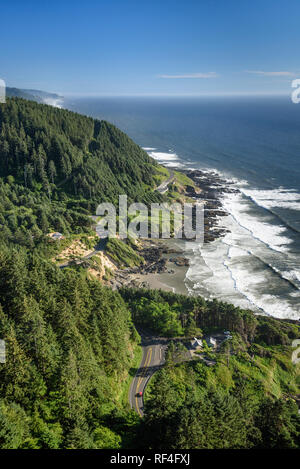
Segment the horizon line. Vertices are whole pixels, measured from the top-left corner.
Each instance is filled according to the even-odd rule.
[[[290,96],[290,92],[228,92],[206,93],[98,93],[94,93],[58,92],[53,92],[63,97],[70,98],[74,97],[75,98],[86,98],[91,97],[89,98],[122,97],[184,97],[225,97],[240,97],[247,96],[251,97],[259,96],[264,97],[281,96],[283,97]]]

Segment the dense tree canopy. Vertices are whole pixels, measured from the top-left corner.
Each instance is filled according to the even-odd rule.
[[[300,422],[297,405],[290,399],[265,397],[263,392],[258,390],[253,394],[253,383],[246,381],[242,377],[235,376],[236,386],[227,389],[220,380],[212,381],[204,365],[195,362],[190,364],[166,368],[157,373],[152,383],[145,410],[144,435],[150,448],[161,449],[174,449],[178,448],[193,449],[264,448],[299,448]]]
[[[208,301],[199,296],[187,296],[159,290],[135,289],[121,288],[120,293],[130,306],[135,324],[149,328],[162,335],[171,336],[181,335],[192,336],[197,333],[197,328],[205,331],[224,330],[229,330],[239,333],[246,342],[252,342],[255,338],[256,342],[269,345],[286,345],[299,336],[299,326],[291,321],[281,321],[274,318],[267,318],[263,316],[256,316],[251,310],[244,310],[231,304],[216,300]]]
[[[120,435],[113,435],[104,423],[113,408],[122,408],[116,399],[114,390],[116,385],[121,386],[129,367],[136,336],[129,311],[119,294],[101,286],[98,281],[90,280],[82,273],[69,269],[63,271],[22,249],[8,250],[2,246],[0,256],[0,337],[6,341],[8,362],[0,367],[0,447],[29,447],[44,448],[71,447],[104,447],[101,435],[110,441],[121,441]]]
[[[299,337],[299,326],[291,322],[256,316],[251,312],[223,302],[159,291],[140,289],[121,289],[119,293],[105,287],[82,267],[60,269],[49,259],[62,244],[51,243],[44,235],[50,231],[77,234],[91,244],[91,217],[100,201],[118,202],[118,194],[127,194],[130,201],[161,201],[161,196],[153,190],[157,165],[147,154],[124,134],[109,123],[21,99],[8,99],[6,105],[0,105],[0,338],[6,341],[7,362],[0,365],[0,448],[120,448],[141,446],[145,448],[293,448],[299,446],[299,417],[294,397],[299,393],[297,369],[290,359],[290,340]],[[171,343],[168,350],[166,366],[152,378],[146,399],[145,414],[143,422],[129,407],[127,396],[129,383],[135,372],[133,365],[138,348],[139,337],[135,327],[142,326],[164,336],[181,338],[181,346]],[[214,366],[209,368],[204,362],[196,359],[187,363],[178,363],[187,337],[225,330],[232,331],[233,339],[222,346],[218,354],[210,353]],[[120,268],[141,265],[145,260],[135,252],[130,241],[108,240],[107,252]]]
[[[95,215],[98,204],[107,201],[117,204],[119,195],[126,194],[129,201],[143,201],[147,203],[160,200],[161,196],[153,191],[156,163],[137,145],[128,137],[114,126],[104,121],[99,121],[65,110],[59,109],[18,98],[10,98],[5,105],[0,105],[0,239],[10,240],[19,244],[30,246],[46,231],[73,232],[87,231],[91,225],[90,215]]]

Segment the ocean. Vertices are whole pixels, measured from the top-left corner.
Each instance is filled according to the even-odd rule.
[[[63,107],[97,118],[108,120],[124,131],[153,157],[166,166],[216,171],[224,177],[232,181],[239,190],[239,194],[226,194],[222,202],[229,216],[220,218],[220,225],[230,231],[225,237],[203,246],[190,242],[186,242],[186,253],[191,262],[184,282],[191,293],[226,301],[257,312],[280,318],[300,319],[300,105],[293,104],[289,97],[225,97],[173,98],[109,97],[104,98],[69,98],[64,100]]]

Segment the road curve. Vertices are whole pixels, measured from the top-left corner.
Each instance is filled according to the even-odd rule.
[[[165,359],[164,357],[167,344],[167,339],[152,336],[143,332],[139,331],[142,341],[141,343],[143,355],[140,365],[136,374],[132,381],[129,393],[129,401],[131,408],[135,410],[141,418],[144,414],[143,410],[144,404],[143,397],[145,388],[149,380],[155,371],[157,371],[162,365]],[[139,392],[142,392],[142,397],[137,396]]]
[[[174,171],[169,169],[169,174],[170,174],[169,178],[161,183],[156,189],[156,191],[161,192],[159,193],[163,194],[168,191],[168,187],[171,182],[175,179]]]

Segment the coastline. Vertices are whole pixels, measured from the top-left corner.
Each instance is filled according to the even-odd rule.
[[[159,289],[178,293],[188,295],[189,291],[185,284],[186,275],[189,268],[189,263],[186,257],[186,251],[181,244],[185,242],[181,240],[164,239],[157,241],[153,247],[159,253],[160,250],[164,251],[159,258],[154,266],[149,271],[149,263],[146,258],[146,265],[140,268],[127,269],[115,272],[114,279],[111,285],[114,289],[119,288],[122,286],[137,288]],[[177,265],[177,259],[184,260],[182,265]]]
[[[159,241],[166,251],[173,248],[174,243],[177,243],[178,255],[188,260],[187,265],[179,267],[169,260],[173,255],[164,253],[161,257],[166,259],[163,269],[158,261],[158,268],[151,271],[141,269],[122,271],[111,286],[117,288],[123,286],[159,289],[190,295],[198,295],[208,299],[214,298],[251,310],[256,313],[283,319],[299,320],[299,310],[300,290],[296,280],[290,278],[297,269],[297,256],[289,272],[286,267],[291,261],[288,255],[288,244],[280,245],[285,238],[280,234],[283,230],[274,220],[270,220],[262,207],[255,207],[255,214],[249,200],[240,188],[241,182],[223,177],[216,171],[191,169],[175,166],[175,161],[170,168],[186,175],[196,183],[196,188],[187,185],[185,195],[191,199],[204,201],[205,205],[205,241],[202,246],[192,240],[179,240],[165,239]],[[269,245],[264,239],[270,232],[272,241]],[[260,237],[255,236],[254,229],[259,230]]]
[[[110,286],[115,289],[125,286],[130,287],[141,288],[160,289],[188,295],[192,293],[191,289],[187,285],[187,274],[190,267],[190,260],[193,256],[194,240],[180,239],[171,239],[150,240],[140,240],[140,247],[138,251],[145,259],[145,265],[141,267],[122,269],[118,269],[114,274],[114,279],[111,279]],[[196,187],[188,186],[185,189],[184,196],[204,203],[204,244],[212,243],[223,236],[229,231],[219,226],[219,219],[229,215],[223,208],[221,199],[224,193],[236,193],[239,191],[232,187],[232,183],[228,182],[218,174],[214,172],[195,170],[186,170],[180,167],[171,167],[176,171],[188,176],[194,183]]]
[[[224,180],[226,188],[239,190],[221,192],[218,206],[213,198],[205,208],[210,212],[210,219],[206,221],[206,234],[211,237],[210,242],[200,247],[188,240],[187,249],[192,251],[191,255],[185,254],[190,260],[190,265],[177,283],[172,281],[172,274],[164,273],[148,273],[148,279],[137,272],[137,282],[142,283],[148,281],[155,288],[171,289],[175,288],[183,290],[192,295],[199,295],[207,299],[215,298],[255,312],[283,319],[297,319],[300,315],[300,279],[299,256],[300,249],[299,228],[300,195],[297,187],[286,185],[280,178],[275,185],[275,178],[266,178],[266,184],[262,184],[262,178],[248,177],[247,173],[234,173],[228,165],[220,167],[212,161],[213,166],[204,156],[203,163],[189,158],[186,151],[184,158],[180,158],[180,146],[177,154],[176,141],[171,145],[154,141],[148,145],[149,139],[144,138],[143,149],[154,159],[169,170],[175,170],[193,177],[197,171],[206,177],[212,175]],[[210,189],[219,192],[218,180],[217,186]],[[132,277],[135,273],[127,273],[123,275]]]

